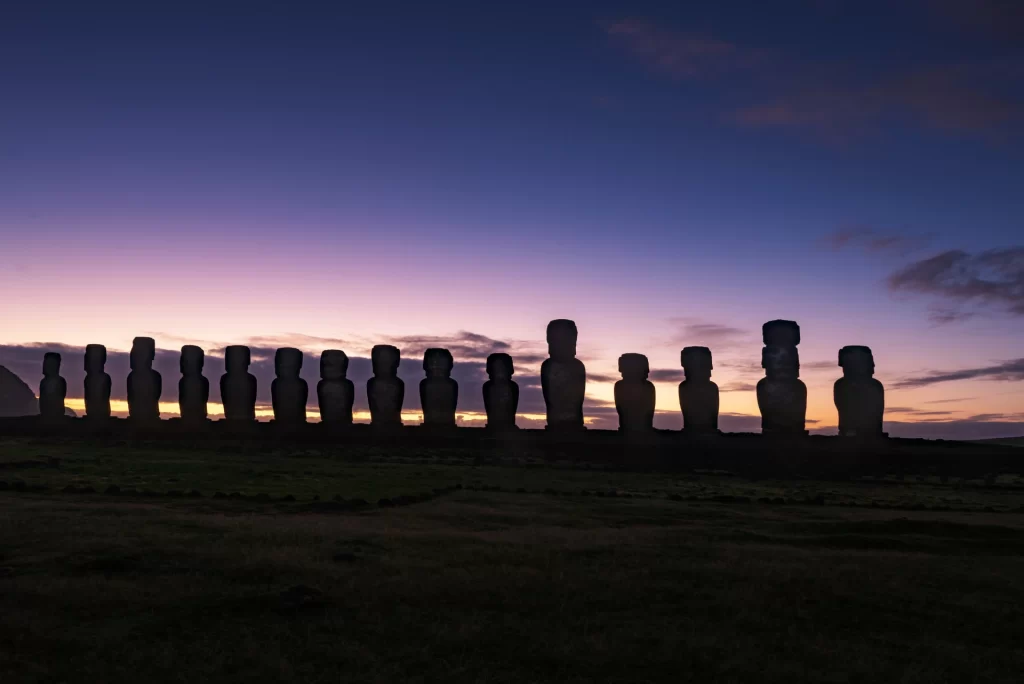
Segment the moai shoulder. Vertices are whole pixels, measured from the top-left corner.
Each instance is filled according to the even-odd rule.
[[[186,345],[181,348],[179,365],[182,376],[179,381],[178,387],[179,409],[182,420],[189,423],[202,422],[207,419],[207,406],[209,398],[209,380],[202,375],[205,362],[205,353],[200,347],[193,345]]]
[[[43,369],[43,378],[40,384],[39,395],[39,408],[41,417],[47,421],[60,421],[65,415],[65,408],[64,404],[67,392],[66,381],[60,375],[61,356],[57,353],[48,352],[44,354]]]
[[[583,405],[585,393],[586,373],[584,364],[576,358],[576,348],[578,333],[575,322],[565,319],[550,321],[547,328],[547,339],[549,351],[549,358],[543,362],[541,369],[542,390],[546,405],[549,429],[558,429],[575,430],[584,428]]]
[[[706,347],[693,346],[684,348],[681,353],[681,363],[685,372],[685,380],[679,384],[679,399],[684,421],[684,431],[688,434],[715,433],[718,429],[719,397],[719,387],[710,379],[713,367],[711,350]]]
[[[272,384],[272,401],[275,421],[284,424],[297,424],[306,422],[306,406],[308,399],[308,385],[300,376],[303,359],[303,353],[297,348],[279,348],[275,354],[275,369],[276,377]]]
[[[515,422],[519,399],[519,388],[517,383],[512,380],[514,369],[513,358],[507,353],[495,353],[488,356],[486,364],[486,368],[489,379],[484,383],[483,390],[484,403],[487,416],[487,429],[502,430],[515,429]]]
[[[423,365],[426,376],[420,383],[419,389],[424,421],[424,425],[435,427],[454,427],[456,423],[456,412],[458,396],[458,383],[450,377],[454,366],[453,358],[449,350],[440,348],[432,348],[425,351]]]
[[[317,386],[318,401],[321,419],[325,424],[337,426],[351,425],[353,421],[354,386],[351,380],[347,379],[349,359],[343,350],[325,350],[320,357],[320,371],[321,379]]]
[[[619,418],[619,430],[625,432],[644,432],[653,430],[653,420],[655,409],[655,386],[648,380],[649,372],[649,361],[645,355],[633,353],[620,355],[618,362],[618,368],[623,380],[617,381],[614,386],[615,405]]]
[[[389,345],[375,345],[370,353],[374,374],[367,383],[367,392],[372,424],[380,427],[391,428],[401,426],[401,412],[404,401],[404,383],[397,375],[401,358],[399,348]]]
[[[110,417],[111,411],[110,403],[111,387],[111,378],[104,370],[107,354],[105,346],[98,344],[89,344],[86,348],[84,363],[86,373],[84,381],[84,386],[86,417],[92,420],[104,420]]]
[[[131,371],[128,376],[127,393],[129,416],[136,421],[150,422],[159,420],[159,401],[162,391],[162,382],[160,374],[152,368],[155,357],[155,341],[148,337],[136,337],[133,341],[130,357]]]

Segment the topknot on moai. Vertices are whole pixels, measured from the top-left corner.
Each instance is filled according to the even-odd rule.
[[[763,324],[762,328],[763,342],[765,346],[775,346],[794,347],[800,345],[800,328],[797,322],[786,320],[773,320]]]
[[[86,348],[84,359],[84,367],[86,372],[84,380],[84,386],[86,417],[95,420],[102,420],[110,417],[111,411],[110,405],[111,379],[104,369],[107,356],[105,345],[95,344],[89,344]]]
[[[846,346],[839,350],[839,365],[843,368],[844,376],[834,383],[834,401],[839,414],[839,432],[841,436],[856,437],[883,437],[884,389],[882,383],[873,377],[875,365],[871,348],[864,346]]]
[[[308,386],[305,380],[299,377],[303,361],[303,353],[297,348],[279,348],[275,354],[275,371],[276,375],[271,388],[273,409],[276,422],[284,424],[304,423],[306,419],[306,406],[308,398]]]
[[[806,434],[805,424],[807,395],[806,386],[799,379],[799,357],[797,347],[800,341],[799,325],[792,321],[775,320],[764,324],[763,335],[766,346],[762,350],[762,366],[766,372],[766,377],[757,384],[757,397],[762,419],[762,433],[799,435]]]
[[[330,425],[351,425],[353,421],[352,411],[354,400],[354,384],[347,377],[349,359],[343,350],[325,350],[320,357],[320,380],[317,386],[317,391],[321,422]]]
[[[549,429],[579,430],[584,428],[583,407],[586,379],[585,365],[575,357],[578,334],[575,322],[565,319],[558,319],[550,322],[547,327],[547,339],[550,358],[544,361],[541,368],[542,388],[546,406]]]
[[[487,428],[498,430],[516,428],[515,422],[519,399],[519,388],[517,383],[512,380],[514,373],[514,366],[512,357],[506,353],[494,353],[487,356],[486,369],[489,379],[483,384],[483,396],[485,408],[487,415]]]
[[[150,422],[159,420],[159,401],[162,391],[162,380],[160,374],[152,368],[155,357],[155,341],[149,337],[136,337],[133,341],[130,357],[131,371],[128,376],[127,394],[129,417],[135,421]]]
[[[202,372],[205,364],[205,355],[203,349],[194,345],[186,345],[181,348],[179,365],[182,377],[179,381],[178,387],[179,409],[182,420],[186,422],[201,422],[207,420],[207,407],[209,396],[209,380],[203,376]]]
[[[719,387],[710,379],[713,367],[711,350],[707,347],[693,346],[684,348],[681,352],[681,363],[685,373],[685,380],[679,384],[679,399],[684,421],[684,430],[687,434],[716,432],[718,428],[719,400]]]
[[[458,383],[450,377],[455,363],[449,350],[441,348],[430,348],[425,351],[423,365],[426,375],[419,386],[424,425],[450,427],[455,426],[458,395]]]
[[[653,420],[655,409],[655,387],[648,379],[650,371],[648,358],[644,354],[628,353],[620,356],[618,360],[618,367],[623,379],[616,382],[614,386],[615,405],[619,418],[620,432],[644,432],[653,430]]]
[[[372,348],[371,357],[374,376],[370,378],[367,384],[367,394],[371,417],[371,424],[387,428],[401,426],[401,412],[404,401],[404,383],[397,375],[401,357],[399,348],[389,345],[377,345]]]
[[[57,353],[48,352],[44,354],[43,367],[43,377],[39,389],[39,408],[40,414],[45,421],[61,420],[65,414],[64,402],[66,397],[67,387],[65,379],[60,376],[61,356]]]
[[[247,346],[233,345],[225,348],[225,372],[220,379],[220,387],[225,419],[234,422],[248,422],[255,421],[255,406],[257,394],[257,379],[248,371],[251,361],[251,352]]]

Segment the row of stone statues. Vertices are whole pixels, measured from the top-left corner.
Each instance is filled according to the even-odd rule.
[[[756,389],[764,434],[805,434],[807,390],[799,375],[800,328],[795,322],[778,320],[763,324],[762,366],[766,372]],[[577,331],[574,321],[562,319],[550,322],[547,328],[549,357],[541,366],[542,390],[547,412],[548,429],[567,431],[584,429],[585,365],[576,357]],[[839,413],[839,433],[849,436],[881,436],[885,390],[873,376],[874,366],[871,350],[860,345],[841,348],[838,361],[845,375],[834,384],[834,399]],[[719,389],[711,379],[712,355],[707,347],[685,347],[680,355],[686,378],[679,386],[679,400],[687,433],[712,433],[718,430]],[[622,432],[652,431],[655,408],[655,387],[648,379],[650,371],[647,356],[631,353],[619,357],[620,380],[613,387]],[[451,375],[455,361],[448,349],[432,348],[425,351],[423,362],[425,376],[419,386],[424,426],[455,427],[459,388]],[[386,427],[400,426],[405,388],[397,374],[401,351],[392,345],[376,345],[371,352],[373,376],[366,385],[372,425]],[[127,390],[129,417],[139,422],[158,421],[162,379],[152,367],[156,345],[152,338],[138,336],[132,344]],[[325,350],[320,357],[320,380],[316,390],[322,422],[334,425],[351,425],[355,388],[347,377],[348,357],[342,350]],[[271,388],[274,417],[281,424],[305,423],[309,386],[300,376],[304,356],[299,349],[281,348],[275,354],[276,377]],[[225,369],[219,383],[226,421],[255,421],[257,379],[247,371],[251,362],[248,346],[228,346],[225,352]],[[489,429],[514,429],[519,397],[512,357],[502,352],[488,356],[483,396]],[[203,376],[204,351],[195,345],[185,345],[180,356],[179,407],[182,420],[191,423],[206,421],[210,382]],[[110,417],[111,378],[105,372],[106,348],[88,344],[85,355],[85,402],[87,419]],[[40,413],[47,418],[63,417],[67,383],[59,376],[60,354],[46,353],[43,366],[44,377],[40,386]]]

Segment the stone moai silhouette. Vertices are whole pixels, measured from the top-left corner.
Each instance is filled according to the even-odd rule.
[[[512,357],[506,353],[495,353],[487,356],[486,369],[489,379],[483,384],[483,396],[487,419],[487,429],[514,429],[519,399],[519,388],[517,383],[512,380],[514,369]]]
[[[180,369],[182,376],[178,384],[179,411],[182,420],[188,422],[201,422],[207,419],[207,406],[209,398],[209,381],[202,373],[204,367],[205,357],[203,349],[194,345],[186,345],[181,348],[180,357]]]
[[[110,398],[112,385],[110,376],[104,371],[107,354],[105,346],[98,344],[90,344],[86,346],[85,357],[85,371],[84,386],[86,418],[100,420],[109,418],[111,413]]]
[[[220,380],[220,387],[225,419],[229,421],[255,421],[255,407],[257,392],[257,379],[247,371],[251,362],[250,349],[246,346],[234,345],[225,348],[225,371]]]
[[[846,346],[839,350],[839,364],[843,369],[844,376],[834,383],[834,401],[839,414],[839,432],[841,436],[860,437],[883,437],[884,389],[882,383],[873,377],[874,369],[874,362],[871,348],[864,346]]]
[[[756,391],[759,408],[762,415],[762,434],[806,434],[805,424],[807,397],[806,386],[799,379],[799,359],[797,347],[800,341],[800,332],[798,324],[792,321],[776,320],[763,324],[763,339],[765,346],[762,350],[762,366],[766,372],[766,377],[758,382]]]
[[[548,323],[546,334],[549,350],[549,358],[543,362],[541,369],[542,388],[547,414],[547,429],[584,429],[583,407],[586,379],[586,372],[584,364],[576,358],[576,346],[578,335],[576,324],[572,320],[558,319]]]
[[[308,385],[300,376],[303,359],[302,351],[294,348],[278,348],[275,354],[275,370],[276,376],[271,385],[272,405],[276,422],[286,424],[302,423],[306,421],[306,406],[308,398]]]
[[[456,426],[456,412],[458,396],[458,384],[451,376],[454,364],[453,357],[449,350],[441,348],[430,348],[425,351],[423,365],[426,376],[420,383],[419,388],[424,425],[451,427]]]
[[[49,421],[62,419],[66,413],[64,404],[67,391],[67,385],[65,379],[60,376],[61,354],[47,351],[44,355],[43,366],[43,377],[39,389],[39,412],[43,419]]]
[[[369,379],[367,385],[367,394],[371,417],[371,424],[380,427],[396,427],[401,425],[401,412],[404,400],[404,382],[396,375],[400,364],[400,349],[390,345],[377,345],[372,348],[371,359],[374,376]]]
[[[616,409],[619,417],[619,430],[625,432],[640,432],[653,430],[653,421],[656,395],[654,385],[648,379],[650,371],[648,358],[644,355],[635,353],[628,353],[620,356],[618,360],[618,369],[623,378],[614,384],[614,396]]]
[[[351,425],[353,421],[354,383],[346,378],[349,361],[347,355],[342,350],[325,350],[320,356],[320,371],[321,379],[317,386],[318,403],[322,422],[331,425]]]
[[[685,372],[685,380],[679,384],[679,400],[684,420],[684,432],[689,433],[712,433],[718,431],[719,397],[719,387],[710,379],[713,367],[711,350],[706,347],[685,347],[681,352],[681,364]]]
[[[160,374],[151,367],[155,358],[155,341],[148,337],[136,337],[133,342],[130,358],[131,371],[127,380],[127,396],[129,415],[134,421],[159,421],[159,401],[162,391],[162,380]]]

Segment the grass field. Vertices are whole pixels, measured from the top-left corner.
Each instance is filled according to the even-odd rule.
[[[1024,490],[1016,479],[996,483],[880,480],[862,482],[748,481],[718,473],[670,475],[556,467],[526,460],[517,464],[483,465],[471,453],[404,450],[215,452],[6,439],[0,449],[0,682],[204,682],[587,681],[960,682],[1019,681],[1024,667]]]

